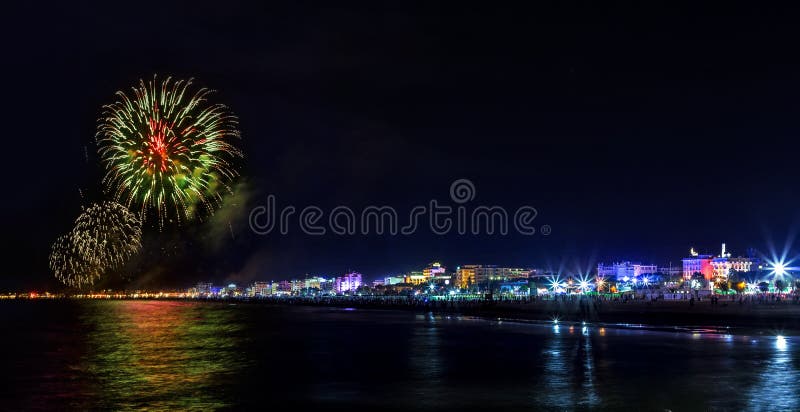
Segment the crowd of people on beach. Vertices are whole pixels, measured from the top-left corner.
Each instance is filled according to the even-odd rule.
[[[528,306],[532,309],[539,308],[558,310],[569,308],[588,313],[601,311],[606,306],[613,307],[631,304],[642,304],[647,306],[660,305],[670,301],[673,305],[682,302],[690,308],[699,305],[718,307],[753,305],[800,305],[800,294],[794,293],[789,294],[763,293],[748,295],[687,294],[679,299],[668,299],[663,294],[647,293],[612,294],[587,295],[571,294],[529,296],[499,296],[485,295],[480,297],[411,295],[382,296],[378,295],[350,296],[272,296],[252,298],[256,301],[270,304],[373,308],[396,308],[428,311],[465,312],[495,308],[510,308]]]

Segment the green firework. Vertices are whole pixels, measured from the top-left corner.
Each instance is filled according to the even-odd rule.
[[[211,215],[221,202],[224,194],[230,192],[232,181],[238,176],[237,163],[244,156],[235,144],[239,141],[238,120],[225,105],[208,103],[212,91],[204,88],[193,90],[192,81],[166,79],[160,82],[155,79],[147,82],[141,80],[138,86],[132,88],[130,95],[120,91],[116,93],[117,101],[103,107],[103,113],[99,120],[97,138],[101,160],[106,172],[103,180],[108,190],[117,201],[138,212],[145,220],[150,216],[157,216],[160,226],[169,221],[182,222]]]

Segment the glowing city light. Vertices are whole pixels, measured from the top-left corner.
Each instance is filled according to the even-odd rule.
[[[781,276],[785,275],[787,273],[783,262],[778,262],[773,265],[772,271],[776,274],[776,275]]]
[[[592,288],[593,285],[588,276],[581,276],[578,281],[578,285],[581,290],[582,294],[588,291]]]
[[[560,293],[564,292],[567,287],[567,284],[561,281],[562,280],[558,277],[553,277],[549,278],[550,288],[553,292]]]
[[[769,249],[770,247],[769,257],[765,256],[766,265],[762,268],[769,271],[769,275],[773,276],[773,280],[778,280],[791,275],[791,272],[800,270],[798,267],[792,267],[792,265],[798,256],[792,257],[789,254],[794,240],[790,237],[785,243],[782,251],[778,251],[770,242]]]

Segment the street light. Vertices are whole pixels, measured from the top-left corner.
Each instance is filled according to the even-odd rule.
[[[787,273],[786,268],[783,262],[776,262],[773,266],[773,272],[778,276],[783,276]]]

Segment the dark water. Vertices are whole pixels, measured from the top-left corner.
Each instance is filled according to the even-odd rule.
[[[558,410],[800,410],[800,342],[797,337],[775,338],[776,330],[744,335],[698,334],[574,326],[535,325],[398,312],[184,302],[108,301],[100,302],[2,302],[4,379],[2,408],[17,409],[259,409],[283,410],[292,407],[362,410],[437,409]]]

